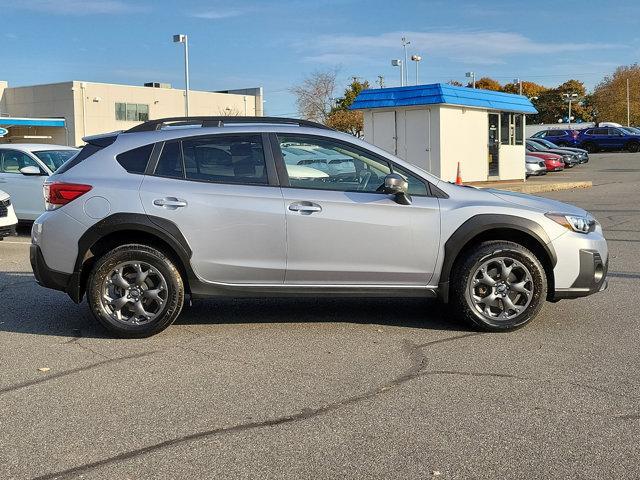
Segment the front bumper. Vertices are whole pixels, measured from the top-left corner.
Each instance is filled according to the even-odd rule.
[[[608,285],[606,278],[608,270],[608,258],[603,260],[600,254],[597,250],[581,249],[579,252],[579,261],[580,263],[578,276],[569,288],[556,288],[554,294],[553,300],[568,299],[583,297],[605,290]]]

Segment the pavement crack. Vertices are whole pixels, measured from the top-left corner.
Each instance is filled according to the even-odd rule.
[[[427,362],[423,349],[433,345],[461,340],[472,336],[481,335],[477,332],[474,332],[441,339],[421,344],[414,344],[408,341],[403,342],[403,351],[409,355],[410,367],[402,374],[379,386],[358,394],[315,408],[305,407],[296,413],[256,422],[249,422],[227,427],[222,427],[189,434],[118,454],[113,456],[60,471],[51,473],[36,477],[32,480],[48,480],[66,478],[101,467],[158,451],[168,447],[221,435],[242,432],[255,429],[277,426],[306,420],[330,413],[336,410],[371,399],[396,388],[422,375]]]
[[[103,361],[94,363],[89,365],[56,373],[37,379],[27,381],[1,388],[0,389],[0,396],[9,393],[58,379],[67,376],[87,371],[104,366],[108,364],[113,364],[144,357],[158,352],[156,350],[121,357],[108,359]]]

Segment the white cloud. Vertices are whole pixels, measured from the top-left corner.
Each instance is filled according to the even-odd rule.
[[[1,2],[0,7],[5,8],[24,9],[39,12],[43,12],[62,15],[80,15],[103,14],[113,14],[137,12],[147,10],[147,8],[138,2],[130,3],[120,0],[22,0],[18,2]]]
[[[620,46],[606,43],[554,42],[538,42],[518,33],[487,31],[441,31],[437,32],[390,32],[377,35],[324,35],[299,47],[308,51],[311,44],[311,53],[305,58],[320,63],[333,63],[334,59],[342,58],[361,63],[357,60],[373,56],[381,56],[388,57],[401,55],[400,38],[405,35],[412,44],[408,47],[410,52],[421,52],[424,58],[444,58],[467,64],[487,65],[504,63],[508,57],[520,55],[539,55],[552,52],[556,55],[560,53],[570,53],[615,48]]]
[[[210,10],[202,12],[192,14],[193,17],[197,18],[213,20],[223,19],[236,17],[241,15],[247,12],[240,10],[224,10],[218,9],[216,10]]]

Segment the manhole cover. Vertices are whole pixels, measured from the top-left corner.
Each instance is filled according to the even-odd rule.
[[[640,172],[640,169],[625,169],[621,168],[617,169],[615,168],[612,168],[608,169],[603,169],[598,171],[603,172]]]

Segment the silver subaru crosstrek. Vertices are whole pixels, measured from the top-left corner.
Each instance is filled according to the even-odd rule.
[[[262,117],[196,117],[153,120],[123,132],[85,138],[86,146],[47,180],[44,187],[47,211],[35,221],[32,232],[31,261],[38,284],[66,292],[78,304],[86,296],[95,318],[116,335],[134,337],[153,335],[173,323],[187,299],[217,296],[327,296],[438,297],[449,304],[457,316],[487,330],[504,331],[520,327],[535,317],[544,302],[589,295],[606,288],[608,251],[601,227],[589,213],[571,205],[527,195],[450,184],[363,141],[307,121]]]

